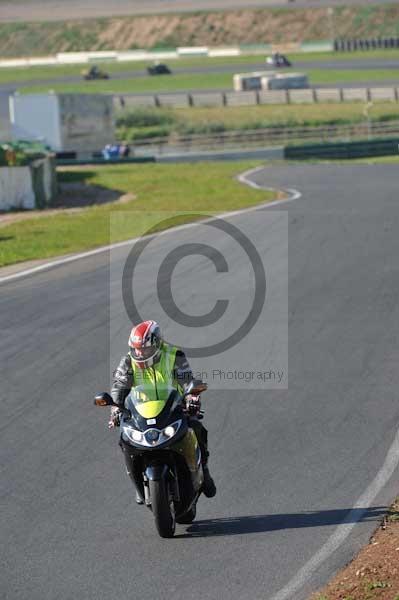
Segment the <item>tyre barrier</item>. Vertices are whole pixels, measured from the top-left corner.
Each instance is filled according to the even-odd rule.
[[[355,38],[340,38],[334,40],[334,51],[338,51],[343,52],[375,50],[376,49],[386,49],[399,48],[399,37],[390,37],[388,38],[363,38],[359,39]]]

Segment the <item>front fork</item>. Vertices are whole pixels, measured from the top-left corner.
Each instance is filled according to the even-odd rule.
[[[143,474],[144,487],[145,501],[147,505],[152,503],[149,492],[149,481],[158,481],[162,479],[168,480],[168,489],[169,489],[174,502],[180,502],[180,495],[177,475],[174,467],[173,469],[166,464],[149,464],[146,468]]]
[[[177,475],[174,467],[172,470],[167,464],[162,464],[148,465],[143,473],[141,469],[135,468],[134,456],[129,454],[121,444],[121,449],[123,453],[125,461],[127,473],[138,493],[142,501],[144,501],[147,506],[151,506],[151,500],[149,492],[149,480],[158,480],[169,475],[169,482],[174,501],[180,502],[180,495]]]

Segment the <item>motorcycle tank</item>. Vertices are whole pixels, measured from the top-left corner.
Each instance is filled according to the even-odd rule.
[[[156,388],[151,385],[147,386],[145,385],[138,386],[132,389],[125,402],[126,408],[131,409],[133,404],[134,409],[145,419],[149,419],[156,418],[161,413],[165,406],[171,393],[177,391],[172,387],[158,384]]]

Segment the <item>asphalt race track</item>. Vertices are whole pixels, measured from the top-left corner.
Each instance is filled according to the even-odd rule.
[[[70,19],[73,14],[79,19],[101,17],[127,15],[154,14],[217,10],[228,10],[244,8],[253,8],[284,7],[290,8],[301,7],[321,7],[342,5],[375,4],[391,3],[393,0],[251,0],[247,1],[243,0],[153,0],[93,0],[69,0],[66,6],[65,0],[17,0],[13,2],[2,0],[1,4],[0,21],[37,21],[61,20]]]
[[[204,402],[210,435],[211,467],[219,489],[215,499],[200,498],[197,519],[192,526],[178,526],[176,540],[159,540],[149,511],[134,504],[133,491],[121,464],[116,433],[106,431],[107,411],[92,406],[93,393],[108,388],[111,366],[126,347],[128,323],[119,311],[109,313],[109,299],[113,300],[120,282],[112,274],[124,255],[121,249],[112,254],[111,289],[109,255],[105,253],[0,285],[1,344],[0,348],[2,485],[1,584],[4,600],[49,600],[138,598],[189,600],[305,599],[310,591],[322,584],[367,541],[383,510],[398,492],[398,469],[379,493],[373,488],[369,503],[349,512],[380,471],[399,424],[398,320],[399,268],[399,208],[397,200],[397,165],[297,165],[268,167],[253,175],[253,181],[273,187],[295,188],[303,195],[294,201],[276,206],[230,217],[227,221],[248,232],[262,259],[274,252],[268,280],[285,269],[277,223],[288,217],[289,262],[288,266],[289,390],[210,390]],[[204,314],[215,301],[214,277],[203,277],[207,259],[192,269],[175,269],[174,284],[193,314]],[[238,302],[237,321],[249,293],[247,265],[238,261],[224,293]],[[145,300],[139,309],[158,317],[156,300],[148,291],[153,275],[150,258],[137,287]],[[337,550],[319,564],[319,551],[345,520],[354,526]],[[273,323],[269,331],[259,331],[248,356],[255,369],[264,362],[264,337],[273,334]],[[287,593],[279,593],[313,557],[316,568]],[[181,243],[196,241],[196,227],[172,234]],[[152,257],[164,255],[168,234],[155,239]],[[201,329],[195,331],[195,342],[200,345],[206,341]],[[225,255],[234,256],[235,248],[224,245]],[[201,368],[201,360],[194,359],[193,368]],[[201,281],[201,293],[191,295]],[[233,357],[243,351],[235,347]]]
[[[292,69],[282,69],[278,72],[284,73],[285,72],[289,73],[298,70],[316,69],[325,70],[329,69],[356,70],[379,69],[386,70],[397,69],[399,66],[399,60],[385,59],[357,59],[341,61],[332,59],[327,61],[301,61],[295,62]],[[181,67],[175,66],[175,63],[170,63],[172,72],[177,75],[216,73],[235,73],[257,71],[276,71],[276,69],[266,64],[264,60],[248,64],[238,63],[234,64]],[[58,83],[73,83],[82,82],[82,76],[56,76],[53,78],[28,80],[24,81],[9,82],[0,84],[0,92],[6,92],[10,90],[37,85],[50,85]],[[146,70],[128,70],[121,72],[111,73],[111,80],[122,80],[149,77]],[[86,82],[87,90],[90,91],[90,82]],[[387,81],[380,81],[378,85],[383,86]],[[355,87],[361,85],[356,82],[350,86]],[[339,84],[333,84],[329,87],[340,87]],[[152,63],[148,61],[149,66]]]

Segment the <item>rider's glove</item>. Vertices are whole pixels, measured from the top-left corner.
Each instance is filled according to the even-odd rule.
[[[186,397],[186,409],[189,415],[197,415],[199,414],[201,409],[201,404],[200,397],[201,396],[197,395],[188,394]]]
[[[120,420],[121,412],[119,408],[115,406],[112,406],[111,409],[110,416],[108,424],[108,429],[112,429],[119,426],[120,424]]]

